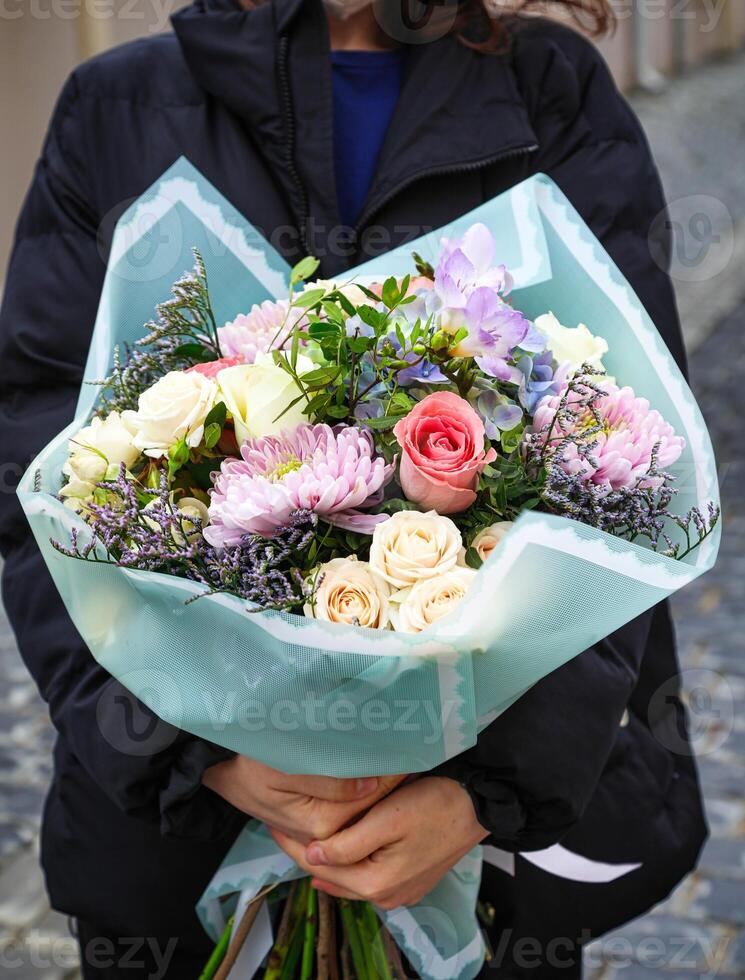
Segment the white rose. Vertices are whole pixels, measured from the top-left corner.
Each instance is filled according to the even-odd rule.
[[[195,448],[201,443],[204,432],[204,422],[217,401],[218,389],[215,382],[198,372],[173,371],[166,374],[147,390],[140,395],[137,412],[124,412],[126,419],[135,429],[134,445],[147,455],[156,458],[166,455],[169,449],[183,438],[190,448]]]
[[[299,387],[288,373],[274,363],[271,355],[258,354],[255,363],[226,368],[218,373],[217,380],[223,400],[234,421],[236,436],[239,445],[250,439],[279,434],[284,430],[291,430],[309,419],[303,415],[304,399],[289,407],[301,394]],[[317,367],[310,359],[301,354],[297,357],[296,370],[300,377]]]
[[[456,564],[462,544],[461,534],[453,521],[432,511],[425,513],[410,511],[400,511],[375,527],[370,552],[370,565],[374,573],[397,589],[404,589],[423,579],[430,578],[448,570]]]
[[[63,473],[71,479],[84,483],[94,484],[103,480],[110,465],[115,465],[117,472],[122,462],[128,468],[132,466],[142,453],[133,445],[135,428],[121,415],[114,410],[104,419],[95,416],[89,425],[81,429],[69,442],[69,456],[63,467]],[[76,496],[79,494],[68,491],[68,496]]]
[[[603,370],[602,357],[608,353],[608,344],[603,338],[594,336],[585,324],[580,324],[576,327],[567,327],[562,325],[553,313],[548,313],[534,320],[536,329],[547,339],[547,346],[553,355],[558,365],[568,364],[570,373],[576,373],[585,363],[601,371]]]
[[[488,527],[483,528],[475,537],[472,542],[471,547],[475,549],[482,561],[485,561],[513,526],[513,522],[507,521],[497,522]]]
[[[453,611],[461,601],[472,584],[477,574],[476,570],[461,566],[457,566],[441,574],[421,581],[409,589],[394,594],[391,598],[391,620],[395,631],[410,633],[419,633]]]
[[[374,575],[368,564],[351,557],[334,559],[319,567],[316,579],[318,585],[313,597],[313,601],[306,604],[304,610],[306,616],[327,621],[384,630],[389,624],[389,609],[388,598],[390,590],[386,583]]]

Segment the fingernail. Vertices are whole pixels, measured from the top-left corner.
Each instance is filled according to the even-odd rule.
[[[319,844],[311,844],[307,849],[306,855],[308,862],[314,865],[323,865],[327,864],[327,860],[322,848]]]
[[[358,796],[362,797],[370,794],[376,789],[378,781],[376,777],[370,777],[356,780],[356,792]]]

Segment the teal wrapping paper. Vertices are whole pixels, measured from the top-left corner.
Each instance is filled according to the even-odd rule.
[[[186,604],[204,589],[181,578],[68,559],[54,550],[49,539],[67,542],[73,526],[86,541],[86,524],[57,499],[69,440],[94,410],[99,388],[83,383],[74,421],[37,456],[17,490],[37,541],[75,625],[98,662],[165,721],[284,771],[349,777],[425,771],[474,745],[479,731],[544,676],[709,569],[717,557],[720,527],[684,561],[677,561],[567,519],[533,512],[522,515],[482,569],[458,611],[419,636],[357,629],[286,614],[250,611],[236,596],[214,595]],[[515,276],[514,305],[531,318],[552,310],[564,324],[584,323],[609,342],[606,371],[650,401],[686,440],[686,449],[672,469],[677,478],[679,512],[720,500],[710,439],[696,402],[655,327],[625,279],[557,186],[543,175],[532,178],[441,229],[363,265],[343,277],[367,283],[412,271],[412,250],[435,262],[442,237],[455,237],[476,221],[485,223],[496,237],[498,258]],[[116,230],[85,373],[86,383],[109,374],[115,345],[134,344],[179,275],[191,267],[194,246],[204,255],[217,322],[224,323],[257,302],[287,296],[290,268],[269,243],[183,158],[122,215]],[[481,857],[476,851],[448,875],[422,906],[383,915],[425,980],[467,980],[477,973],[484,952],[473,912]],[[231,890],[251,895],[273,876],[284,879],[297,873],[260,828],[248,826],[205,895],[199,911],[213,936],[221,932],[218,897]]]

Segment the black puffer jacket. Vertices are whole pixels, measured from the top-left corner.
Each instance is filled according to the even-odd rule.
[[[409,48],[403,94],[385,142],[375,181],[358,227],[339,236],[333,161],[331,83],[325,22],[319,0],[275,0],[248,14],[228,0],[198,0],[174,18],[175,33],[117,48],[77,69],[63,89],[18,227],[0,321],[0,424],[6,473],[19,475],[29,460],[73,415],[116,216],[183,154],[292,261],[310,250],[320,258],[325,276],[445,223],[538,171],[548,173],[567,194],[632,283],[680,365],[684,357],[671,283],[650,250],[649,225],[664,206],[661,187],[642,132],[593,46],[566,28],[539,21],[521,24],[508,54],[482,57],[450,38]],[[243,821],[240,815],[199,785],[202,769],[222,756],[218,749],[156,721],[95,663],[68,619],[13,494],[0,495],[0,539],[5,560],[2,594],[20,646],[57,726],[56,775],[46,809],[43,861],[55,906],[109,927],[120,935],[183,934],[185,910],[194,903]],[[689,761],[676,761],[651,732],[680,722],[680,703],[663,697],[657,716],[648,718],[649,698],[677,669],[668,610],[660,606],[546,678],[482,734],[477,747],[445,768],[468,787],[495,844],[512,851],[544,848],[571,833],[596,798],[603,771],[617,774],[624,757],[635,756],[637,771],[623,795],[643,792],[649,826],[674,837],[681,858],[665,888],[691,865],[703,835],[696,785]],[[688,792],[673,804],[670,782],[685,769]],[[627,706],[633,724],[618,727]]]

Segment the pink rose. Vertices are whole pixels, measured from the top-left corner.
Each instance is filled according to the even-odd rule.
[[[440,515],[463,511],[475,501],[478,478],[485,466],[496,458],[495,450],[484,451],[485,432],[483,422],[467,401],[452,392],[438,392],[428,396],[394,427],[394,433],[402,450],[399,478],[405,497],[427,510],[436,510]]]
[[[210,379],[215,379],[218,373],[223,369],[240,365],[245,363],[245,359],[239,355],[234,357],[224,357],[220,359],[194,365],[187,369],[185,373],[198,373]]]

